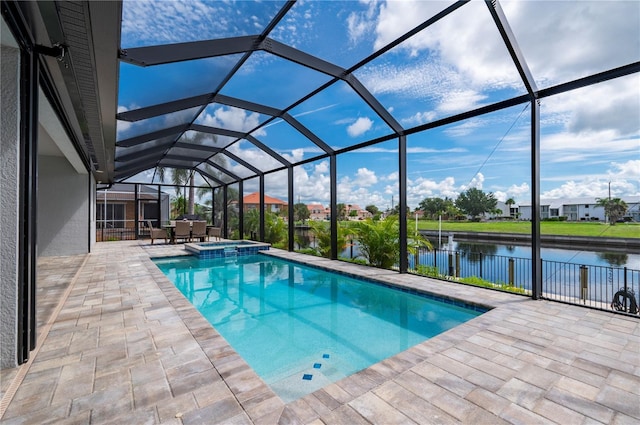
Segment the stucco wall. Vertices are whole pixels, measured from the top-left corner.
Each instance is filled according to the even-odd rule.
[[[89,182],[90,176],[86,174],[78,174],[67,160],[62,157],[46,156],[39,156],[38,197],[38,218],[37,222],[38,244],[38,256],[61,256],[87,253],[89,248],[90,221],[89,216],[90,211]]]
[[[2,109],[0,130],[0,244],[0,368],[16,367],[17,303],[18,249],[18,164],[19,152],[18,145],[19,113],[17,101],[18,97],[19,65],[19,49],[9,47],[2,45],[0,49],[1,80],[0,87],[0,96]]]

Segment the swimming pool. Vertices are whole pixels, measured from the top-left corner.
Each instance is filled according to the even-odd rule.
[[[186,297],[275,392],[287,403],[389,357],[481,314],[485,310],[468,308],[448,302],[397,290],[385,286],[260,254],[223,259],[198,259],[192,256],[155,260],[157,265]]]

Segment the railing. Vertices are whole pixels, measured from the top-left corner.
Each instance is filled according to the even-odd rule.
[[[640,286],[640,270],[635,270],[624,267],[608,267],[542,260],[543,297],[547,299],[612,311],[628,312],[634,314],[638,313]],[[421,250],[417,256],[412,255],[409,262],[409,268],[411,272],[441,279],[454,280],[527,295],[531,295],[531,259],[475,253],[440,250],[427,251]]]
[[[127,220],[109,221],[105,222],[101,220],[97,220],[96,225],[96,242],[107,241],[134,240],[140,238],[149,238],[149,229],[147,225],[147,221],[151,221],[154,227],[159,227],[158,220],[155,219],[143,220],[138,220],[138,235],[136,238],[135,228],[136,224],[136,220]]]
[[[570,303],[605,309],[612,309],[612,303],[617,300],[623,304],[616,309],[637,313],[637,296],[640,292],[640,270],[635,270],[624,267],[611,267],[576,264],[542,260],[543,274],[543,293],[545,298]]]
[[[107,241],[134,240],[136,239],[136,234],[134,228],[107,228],[103,229],[96,229],[96,242]]]

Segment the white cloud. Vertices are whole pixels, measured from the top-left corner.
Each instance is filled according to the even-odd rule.
[[[525,182],[519,185],[512,185],[505,191],[497,190],[493,192],[497,200],[504,202],[509,198],[513,198],[517,202],[530,202],[530,187],[528,183]]]
[[[248,132],[258,126],[260,122],[260,114],[233,107],[219,106],[213,109],[213,114],[211,111],[212,107],[207,108],[203,116],[198,119],[198,123],[207,126],[218,127],[241,132]],[[263,127],[251,134],[255,137],[267,135]]]
[[[378,179],[376,176],[375,172],[371,171],[366,168],[359,168],[357,171],[356,177],[353,183],[356,185],[367,187],[371,186],[377,183]]]
[[[640,180],[640,159],[635,160],[630,160],[624,163],[620,163],[614,162],[611,164],[614,170],[608,170],[612,178],[636,179]]]
[[[564,125],[566,131],[576,134],[590,132],[596,134],[600,132],[611,130],[613,137],[640,136],[640,93],[638,89],[640,85],[640,75],[632,75],[559,95],[544,100],[541,107],[541,112],[544,118],[551,117],[555,119],[555,123]]]
[[[473,133],[477,129],[487,125],[479,119],[476,118],[474,119],[464,121],[460,124],[450,127],[446,128],[444,132],[448,135],[452,137],[463,137]]]
[[[437,113],[434,111],[427,111],[423,112],[418,112],[412,116],[401,120],[402,124],[411,126],[415,126],[427,123],[433,121],[437,117]]]
[[[281,167],[281,163],[261,150],[255,147],[247,141],[241,141],[228,147],[227,150],[232,153],[241,158],[246,162],[253,165],[260,170],[270,170]],[[241,170],[247,170],[244,166],[238,164],[231,170],[235,173],[243,176],[247,173],[242,173]]]
[[[463,191],[464,191],[471,188],[483,189],[483,184],[485,180],[485,176],[480,172],[478,172],[469,182],[468,184],[460,186],[462,192]]]
[[[283,157],[283,158],[292,163],[295,163],[300,161],[305,158],[304,157],[305,150],[301,148],[297,149],[293,149],[290,153],[279,152]]]
[[[445,18],[403,43],[400,48],[415,57],[429,54],[429,59],[438,58],[456,73],[461,75],[466,82],[475,85],[494,85],[499,86],[519,84],[517,74],[493,24],[485,2],[470,2],[459,9],[451,16]],[[418,1],[388,1],[381,9],[376,30],[375,48],[379,48],[409,29],[414,27],[449,5],[444,2]]]
[[[447,95],[439,105],[438,110],[448,114],[466,111],[482,105],[481,102],[488,97],[473,90],[459,90],[448,93]]]
[[[560,2],[508,1],[503,4],[505,12],[521,48],[537,81],[552,83],[565,81],[624,64],[637,61],[640,50],[640,9],[637,1],[602,1],[598,2],[584,1]]]
[[[373,126],[373,121],[366,117],[359,117],[356,121],[349,125],[347,129],[347,133],[352,137],[356,137],[361,135],[368,131]]]
[[[541,151],[543,155],[549,154],[553,156],[552,160],[558,162],[566,162],[572,155],[577,157],[572,160],[579,160],[582,156],[593,155],[601,155],[605,153],[622,153],[627,152],[632,155],[638,153],[639,141],[637,138],[618,139],[615,130],[602,130],[604,131],[575,133],[561,132],[545,136],[541,136]]]
[[[604,197],[608,195],[610,188],[612,196],[620,197],[629,196],[640,196],[640,160],[633,159],[623,163],[614,162],[610,163],[611,168],[606,173],[600,174],[586,174],[582,176],[573,176],[571,180],[566,181],[567,177],[548,180],[557,180],[565,182],[558,187],[546,191],[540,194],[542,198],[552,199],[565,197],[569,198],[582,197]]]

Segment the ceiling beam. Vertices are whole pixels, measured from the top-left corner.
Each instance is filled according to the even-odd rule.
[[[120,51],[119,56],[120,60],[135,65],[144,67],[221,56],[242,53],[256,50],[260,42],[260,36],[256,35],[243,36],[220,39],[197,41],[164,45],[150,46],[124,49]]]
[[[116,146],[121,147],[129,147],[138,145],[147,142],[155,140],[174,135],[178,136],[180,134],[188,129],[187,125],[182,124],[182,125],[171,127],[137,136],[127,139],[116,142]]]

